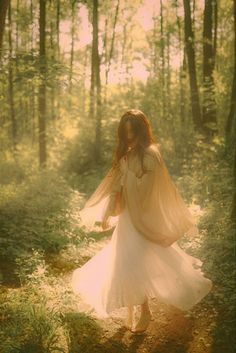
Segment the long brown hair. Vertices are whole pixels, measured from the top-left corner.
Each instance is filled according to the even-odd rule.
[[[118,135],[118,140],[113,159],[113,167],[117,166],[120,159],[127,153],[128,149],[128,142],[126,137],[125,122],[130,121],[133,130],[135,135],[138,139],[137,145],[135,149],[140,159],[143,168],[143,157],[145,148],[152,144],[157,142],[153,134],[151,126],[149,121],[147,117],[141,110],[136,109],[132,109],[125,112],[121,117],[117,131]]]

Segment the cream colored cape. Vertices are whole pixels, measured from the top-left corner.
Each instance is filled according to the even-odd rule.
[[[105,214],[109,215],[110,225],[116,224],[119,215],[125,206],[127,207],[133,224],[140,233],[149,240],[165,247],[169,246],[185,234],[193,236],[198,234],[198,228],[195,220],[184,201],[171,178],[161,154],[159,145],[155,143],[146,148],[144,156],[144,163],[145,173],[143,174],[138,156],[133,152],[129,152],[121,158],[117,167],[111,167],[96,189],[87,201],[84,207],[80,212],[82,223],[90,230],[96,221],[102,221]]]

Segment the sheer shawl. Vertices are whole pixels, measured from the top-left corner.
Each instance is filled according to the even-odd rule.
[[[119,215],[125,207],[127,207],[133,224],[140,233],[149,240],[165,247],[169,246],[185,234],[192,236],[198,234],[198,229],[196,221],[185,203],[180,193],[171,178],[161,154],[159,144],[153,144],[146,148],[143,161],[144,171],[142,171],[140,161],[138,157],[135,153],[128,153],[128,155],[121,158],[117,167],[110,168],[103,179],[80,212],[81,219],[84,225],[91,228],[96,221],[102,221],[105,214],[110,215],[110,226],[116,224]]]

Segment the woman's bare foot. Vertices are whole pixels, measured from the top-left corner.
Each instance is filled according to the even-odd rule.
[[[132,329],[131,331],[136,333],[137,332],[142,332],[146,330],[148,326],[150,321],[152,318],[152,314],[149,307],[148,297],[147,296],[145,300],[141,306],[141,313],[140,317],[138,321]]]
[[[140,332],[144,332],[147,328],[149,325],[150,321],[152,317],[150,310],[142,310],[141,313],[140,318],[133,328],[130,330],[135,333]]]
[[[134,313],[134,306],[129,306],[127,309],[127,315],[125,323],[125,326],[126,328],[131,330],[133,321]]]

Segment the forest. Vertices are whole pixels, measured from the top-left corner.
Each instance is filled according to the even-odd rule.
[[[234,353],[236,345],[236,94],[236,0],[6,0],[0,0],[0,257],[0,353],[77,353],[134,352],[167,353]],[[199,235],[194,238],[184,236],[177,242],[189,254],[202,260],[204,273],[214,282],[214,289],[187,314],[163,303],[154,306],[155,320],[144,336],[135,337],[121,327],[122,309],[114,319],[99,320],[78,308],[78,297],[70,290],[71,271],[85,263],[110,240],[112,231],[105,231],[98,225],[89,233],[80,224],[79,211],[110,167],[117,141],[117,129],[121,115],[128,109],[139,109],[147,115],[171,176],[186,202],[198,216]]]

